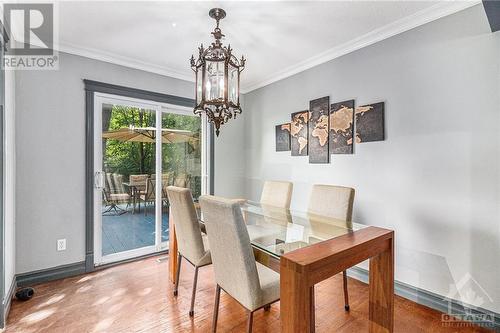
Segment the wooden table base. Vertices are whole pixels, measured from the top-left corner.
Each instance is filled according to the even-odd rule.
[[[295,251],[288,253],[281,257],[280,277],[281,281],[281,326],[282,332],[305,332],[315,332],[314,305],[314,285],[336,274],[365,260],[370,258],[369,308],[370,333],[393,332],[394,314],[394,278],[393,231],[372,227],[367,228]]]

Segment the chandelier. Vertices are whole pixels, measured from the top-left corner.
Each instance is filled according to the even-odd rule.
[[[200,52],[196,61],[193,55],[190,60],[192,69],[195,72],[196,80],[195,104],[194,113],[201,116],[205,112],[209,121],[213,123],[215,127],[217,137],[220,131],[220,126],[224,124],[229,120],[242,112],[239,99],[240,89],[240,73],[244,68],[246,60],[243,55],[239,61],[232,53],[231,45],[222,46],[221,40],[224,35],[219,27],[219,21],[227,15],[223,9],[217,8],[209,10],[209,16],[216,20],[216,26],[212,34],[215,40],[209,47],[205,49],[202,43],[198,50]]]

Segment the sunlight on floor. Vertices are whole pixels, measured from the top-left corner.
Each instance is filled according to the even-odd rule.
[[[114,318],[112,317],[101,320],[97,323],[92,331],[93,332],[102,332],[108,328],[113,324],[114,320]]]
[[[79,283],[86,282],[94,278],[96,276],[94,275],[88,275],[86,276],[85,276],[78,280],[76,283]]]
[[[93,287],[90,285],[86,285],[84,286],[83,286],[79,288],[78,288],[76,292],[78,293],[82,293],[87,291],[91,289]]]
[[[37,306],[37,309],[39,309],[46,306],[51,305],[60,301],[67,295],[64,294],[57,294],[51,297],[45,302]]]
[[[47,318],[56,312],[57,308],[56,306],[55,308],[53,308],[37,311],[26,316],[21,319],[21,322],[24,322],[30,324],[34,324]]]
[[[114,297],[120,296],[125,294],[127,290],[126,288],[120,288],[116,290],[115,290],[112,295]]]
[[[129,305],[127,304],[131,302],[120,302],[115,304],[111,306],[110,306],[107,312],[109,313],[113,313],[117,312],[122,309],[125,305]]]
[[[151,294],[152,288],[145,288],[139,292],[138,293],[139,296],[145,296],[149,294],[150,292]]]
[[[92,306],[96,306],[101,305],[108,301],[111,298],[107,296],[105,296],[100,298],[97,301],[92,304]]]

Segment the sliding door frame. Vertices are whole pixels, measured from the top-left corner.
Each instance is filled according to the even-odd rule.
[[[94,181],[94,126],[95,102],[96,94],[100,95],[105,94],[124,97],[124,99],[134,99],[160,103],[168,109],[173,107],[187,110],[194,107],[194,100],[187,98],[121,86],[95,81],[83,79],[84,83],[86,96],[86,156],[85,187],[86,209],[85,213],[86,225],[86,240],[85,245],[86,249],[85,258],[85,271],[90,272],[95,270],[94,259],[95,254],[94,243]],[[208,177],[209,186],[208,190],[210,194],[214,194],[214,143],[213,126],[207,125],[206,129],[210,131],[209,141],[206,146],[206,156],[209,156]],[[161,110],[157,113],[157,117],[162,116]],[[207,122],[202,120],[202,124]]]
[[[161,115],[161,107],[158,102],[154,102],[121,96],[112,95],[101,93],[94,93],[94,131],[94,178],[98,169],[102,176],[103,151],[102,150],[102,114],[104,105],[117,105],[142,109],[149,112],[154,112],[155,118],[155,127],[158,128],[158,120]],[[102,188],[98,188],[94,187],[94,266],[100,266],[151,254],[160,251],[160,246],[155,236],[154,244],[110,254],[102,255],[102,239],[103,235],[102,228],[102,214],[96,213],[101,211],[102,199]],[[161,136],[156,129],[155,156],[155,174],[162,170],[158,154],[158,143],[161,143]],[[157,237],[158,235],[158,218],[161,222],[161,206],[159,211],[155,208],[155,231]],[[155,197],[156,197],[155,207],[161,199],[158,195],[161,191],[161,188],[156,187]],[[103,186],[105,180],[101,179],[100,182]]]

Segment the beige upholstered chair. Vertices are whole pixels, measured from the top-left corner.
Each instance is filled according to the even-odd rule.
[[[216,331],[220,294],[221,288],[248,310],[247,332],[252,332],[253,312],[261,308],[269,309],[270,304],[279,300],[280,294],[280,281],[279,274],[255,261],[246,225],[243,219],[239,201],[207,196],[200,196],[200,202],[211,250],[214,267],[216,284],[216,293],[212,331]]]
[[[345,221],[350,222],[352,218],[352,213],[355,191],[353,188],[330,185],[323,185],[315,184],[312,189],[309,202],[308,213],[318,215],[329,217]],[[347,276],[346,271],[343,271],[343,284],[345,304],[345,310],[348,311],[349,307],[347,283]]]
[[[290,207],[291,197],[293,188],[293,184],[291,182],[281,181],[265,181],[262,192],[260,201],[262,204],[274,206],[289,209]]]
[[[197,214],[193,201],[190,189],[168,186],[167,191],[170,204],[173,222],[174,220],[178,247],[178,259],[177,274],[175,283],[174,296],[177,296],[182,258],[184,258],[195,267],[191,304],[189,315],[194,316],[194,306],[198,273],[198,268],[208,265],[212,263],[211,256],[207,241],[202,236]]]

